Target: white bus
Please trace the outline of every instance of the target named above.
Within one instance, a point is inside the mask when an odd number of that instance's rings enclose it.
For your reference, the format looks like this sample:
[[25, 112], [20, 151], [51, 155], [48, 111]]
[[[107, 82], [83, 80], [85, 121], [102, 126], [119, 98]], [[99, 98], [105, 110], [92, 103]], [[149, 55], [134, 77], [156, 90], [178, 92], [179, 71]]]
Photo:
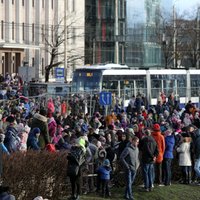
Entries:
[[182, 69], [132, 69], [125, 65], [109, 64], [105, 65], [84, 66], [76, 69], [73, 75], [72, 86], [72, 92], [93, 92], [97, 93], [103, 91], [109, 91], [113, 93], [117, 96], [121, 98], [126, 102], [134, 95], [136, 96], [139, 93], [145, 95], [150, 105], [154, 105], [157, 104], [157, 100], [160, 92], [164, 92], [167, 97], [173, 92], [176, 98], [181, 104], [185, 104], [190, 100], [194, 103], [199, 103], [200, 91], [200, 70], [194, 69], [188, 69], [190, 70]]

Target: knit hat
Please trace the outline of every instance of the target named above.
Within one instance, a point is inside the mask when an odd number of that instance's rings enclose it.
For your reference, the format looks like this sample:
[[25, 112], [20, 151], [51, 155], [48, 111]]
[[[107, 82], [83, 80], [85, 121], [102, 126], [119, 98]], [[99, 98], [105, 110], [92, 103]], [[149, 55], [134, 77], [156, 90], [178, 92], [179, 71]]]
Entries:
[[103, 162], [103, 166], [110, 167], [110, 161], [107, 159], [106, 158]]
[[156, 123], [156, 124], [153, 125], [153, 130], [156, 131], [160, 131], [160, 125]]
[[41, 132], [40, 128], [36, 127], [32, 129], [32, 132], [35, 136], [36, 134]]

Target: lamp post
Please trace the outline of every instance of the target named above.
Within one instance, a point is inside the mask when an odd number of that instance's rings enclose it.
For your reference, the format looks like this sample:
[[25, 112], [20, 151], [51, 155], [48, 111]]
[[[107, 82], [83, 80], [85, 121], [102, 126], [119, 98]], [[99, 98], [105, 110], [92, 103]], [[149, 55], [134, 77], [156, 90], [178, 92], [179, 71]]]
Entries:
[[199, 67], [200, 63], [200, 7], [198, 7], [197, 14], [197, 47], [196, 45], [197, 52], [197, 61], [196, 66], [198, 70], [200, 66]]

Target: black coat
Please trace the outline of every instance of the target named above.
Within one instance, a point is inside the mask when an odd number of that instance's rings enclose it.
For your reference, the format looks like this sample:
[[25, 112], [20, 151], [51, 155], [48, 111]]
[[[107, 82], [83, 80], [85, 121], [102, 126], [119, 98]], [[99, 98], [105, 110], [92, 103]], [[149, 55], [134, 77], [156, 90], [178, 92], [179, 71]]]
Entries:
[[142, 153], [142, 162], [148, 164], [149, 162], [149, 164], [154, 162], [153, 159], [153, 158], [158, 156], [159, 153], [156, 141], [154, 139], [152, 136], [147, 136], [143, 138], [140, 143], [140, 149]]

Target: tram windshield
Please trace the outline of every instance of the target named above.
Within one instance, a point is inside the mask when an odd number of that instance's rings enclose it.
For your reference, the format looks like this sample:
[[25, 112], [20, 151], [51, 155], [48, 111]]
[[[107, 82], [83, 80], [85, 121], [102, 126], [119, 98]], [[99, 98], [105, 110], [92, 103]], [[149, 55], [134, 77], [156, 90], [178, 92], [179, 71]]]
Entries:
[[73, 92], [86, 91], [99, 91], [100, 87], [100, 83], [102, 72], [101, 70], [79, 69], [74, 72], [74, 74], [72, 82], [72, 90]]

